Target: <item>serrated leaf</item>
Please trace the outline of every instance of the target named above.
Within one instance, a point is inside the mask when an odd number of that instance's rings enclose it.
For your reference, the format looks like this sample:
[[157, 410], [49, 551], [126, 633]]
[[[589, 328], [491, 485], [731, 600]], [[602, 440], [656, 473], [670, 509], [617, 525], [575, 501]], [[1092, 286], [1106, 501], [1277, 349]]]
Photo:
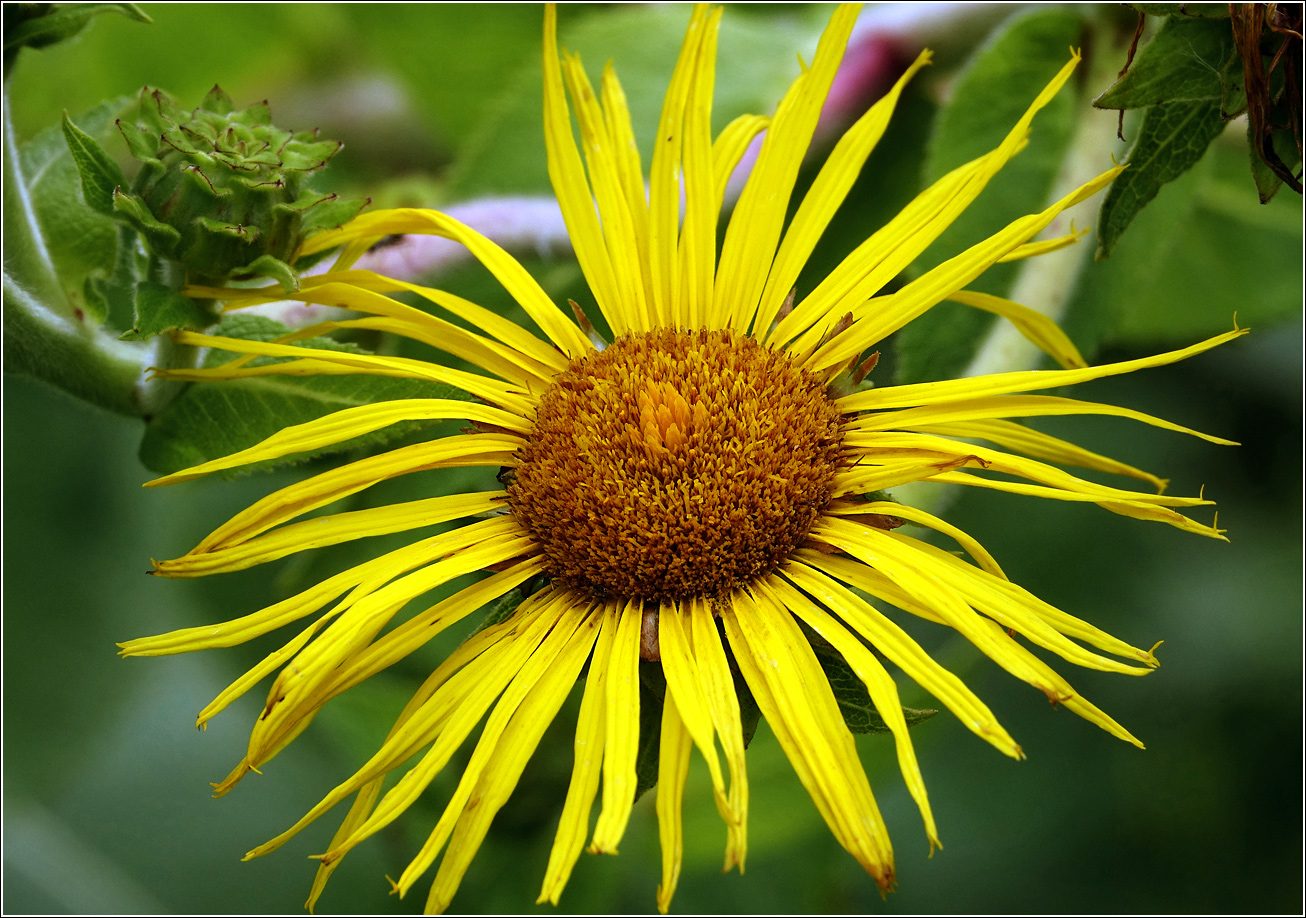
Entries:
[[1152, 39], [1138, 54], [1128, 71], [1093, 103], [1096, 107], [1111, 109], [1131, 109], [1175, 101], [1217, 101], [1228, 118], [1247, 108], [1241, 62], [1228, 22], [1215, 20], [1174, 18], [1167, 21]]
[[1063, 327], [1078, 342], [1092, 348], [1102, 342], [1143, 346], [1150, 350], [1181, 346], [1231, 329], [1235, 311], [1240, 324], [1258, 329], [1269, 323], [1288, 321], [1301, 314], [1302, 201], [1296, 195], [1280, 195], [1265, 206], [1259, 203], [1247, 178], [1246, 149], [1241, 131], [1231, 129], [1211, 146], [1203, 160], [1173, 183], [1134, 219], [1128, 238], [1108, 259], [1087, 269], [1070, 302]]
[[[153, 22], [135, 3], [87, 3], [83, 4], [65, 3], [48, 5], [54, 8], [42, 15], [35, 15], [6, 30], [3, 46], [7, 57], [22, 47], [42, 48], [73, 37], [94, 17], [107, 12], [116, 12], [136, 21], [146, 23]], [[27, 4], [31, 7], [38, 7], [42, 4]]]
[[198, 302], [160, 283], [145, 281], [138, 285], [136, 291], [136, 321], [133, 328], [121, 336], [121, 340], [142, 340], [175, 329], [203, 329], [215, 323], [217, 317]]
[[[999, 29], [975, 54], [960, 75], [951, 99], [939, 111], [926, 148], [924, 175], [927, 184], [995, 148], [1053, 76], [1068, 62], [1070, 46], [1078, 43], [1084, 22], [1078, 12], [1053, 8], [1016, 17]], [[1067, 86], [1036, 116], [1028, 147], [1003, 168], [978, 198], [926, 250], [910, 269], [915, 275], [931, 268], [988, 237], [1013, 220], [1045, 208], [1068, 150], [1076, 123], [1076, 97]], [[953, 376], [969, 362], [993, 318], [985, 313], [944, 305], [914, 320], [896, 337], [896, 381], [912, 383]], [[1017, 264], [998, 264], [986, 271], [968, 288], [1000, 296], [1007, 295], [1019, 269]]]
[[80, 177], [83, 199], [88, 206], [107, 216], [116, 216], [113, 201], [115, 191], [126, 184], [126, 179], [120, 167], [104, 150], [94, 138], [75, 125], [65, 111], [62, 124], [63, 133], [72, 158]]
[[[869, 695], [865, 685], [837, 651], [822, 641], [814, 640], [813, 649], [830, 685], [848, 728], [853, 734], [878, 734], [891, 732]], [[916, 709], [903, 706], [902, 711], [908, 726], [914, 726], [935, 716], [939, 712], [929, 709]]]
[[1173, 102], [1153, 106], [1147, 110], [1136, 142], [1127, 160], [1129, 167], [1111, 185], [1103, 202], [1098, 222], [1099, 244], [1096, 257], [1099, 261], [1107, 258], [1136, 215], [1157, 195], [1163, 185], [1176, 179], [1200, 160], [1211, 142], [1223, 131], [1225, 124], [1221, 117], [1219, 102]]
[[[319, 376], [282, 376], [271, 375], [211, 383], [193, 383], [148, 424], [140, 449], [140, 460], [152, 471], [165, 474], [244, 449], [291, 425], [303, 423], [344, 408], [388, 400], [412, 398], [468, 399], [468, 395], [450, 387], [424, 381], [361, 375]], [[242, 468], [241, 472], [296, 464], [321, 456], [380, 444], [428, 424], [409, 421], [318, 450]], [[263, 317], [238, 315], [226, 318], [211, 332], [216, 335], [266, 341], [288, 333], [286, 326]], [[297, 342], [297, 346], [363, 352], [355, 346], [323, 338]], [[211, 350], [205, 365], [217, 367], [238, 355]]]

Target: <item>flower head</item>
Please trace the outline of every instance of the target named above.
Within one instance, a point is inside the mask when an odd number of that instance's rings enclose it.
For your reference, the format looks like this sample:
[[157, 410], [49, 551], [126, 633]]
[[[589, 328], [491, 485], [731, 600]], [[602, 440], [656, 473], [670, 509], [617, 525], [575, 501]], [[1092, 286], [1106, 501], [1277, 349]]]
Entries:
[[[810, 291], [793, 291], [800, 271], [885, 127], [901, 91], [928, 53], [844, 135], [787, 223], [794, 182], [857, 12], [841, 7], [773, 117], [742, 116], [712, 138], [710, 119], [719, 10], [696, 8], [667, 93], [647, 188], [619, 81], [608, 67], [596, 92], [576, 56], [558, 54], [553, 11], [545, 15], [545, 120], [550, 172], [579, 261], [613, 343], [605, 345], [578, 306], [570, 319], [517, 262], [487, 239], [438, 211], [375, 212], [308, 241], [304, 254], [345, 246], [334, 271], [306, 279], [295, 297], [363, 312], [267, 343], [181, 332], [178, 340], [241, 355], [223, 367], [169, 372], [176, 379], [219, 380], [271, 374], [378, 374], [454, 384], [479, 400], [398, 400], [352, 408], [284, 430], [247, 450], [151, 482], [162, 485], [333, 444], [405, 420], [460, 418], [477, 425], [468, 433], [405, 446], [320, 473], [257, 502], [157, 573], [185, 578], [247, 567], [308, 548], [465, 518], [475, 521], [394, 550], [240, 620], [125, 643], [126, 655], [166, 654], [239, 643], [316, 614], [317, 618], [201, 712], [200, 723], [279, 669], [243, 760], [217, 790], [221, 795], [291, 742], [329, 700], [420, 647], [445, 628], [522, 585], [545, 581], [508, 616], [474, 633], [422, 684], [375, 755], [294, 826], [250, 854], [267, 854], [336, 804], [354, 799], [322, 862], [310, 904], [342, 856], [405, 812], [483, 720], [474, 751], [428, 840], [395, 885], [402, 894], [442, 855], [427, 908], [443, 910], [549, 723], [585, 671], [572, 777], [539, 900], [556, 902], [585, 843], [595, 796], [603, 796], [589, 851], [616, 853], [636, 796], [641, 656], [664, 676], [656, 802], [664, 859], [658, 905], [667, 910], [680, 870], [681, 798], [692, 747], [705, 758], [727, 834], [726, 866], [745, 866], [749, 804], [741, 695], [754, 699], [832, 832], [886, 892], [895, 882], [890, 838], [810, 635], [832, 646], [862, 681], [894, 739], [902, 772], [934, 847], [936, 826], [888, 661], [931, 693], [984, 741], [1017, 759], [1022, 751], [981, 700], [898, 625], [899, 613], [955, 629], [1006, 670], [1120, 739], [1139, 742], [1030, 651], [1030, 643], [1086, 668], [1138, 675], [1157, 665], [1154, 657], [1021, 590], [973, 537], [933, 515], [885, 497], [883, 489], [926, 480], [1081, 502], [1219, 539], [1220, 532], [1179, 512], [1209, 501], [1122, 489], [1080, 479], [1057, 466], [1080, 466], [1163, 484], [1157, 477], [1018, 424], [1013, 417], [1107, 414], [1194, 434], [1136, 411], [1032, 392], [1180, 360], [1241, 334], [1238, 330], [1179, 352], [1090, 369], [1057, 326], [1026, 307], [964, 288], [994, 262], [1038, 255], [1074, 239], [1030, 242], [1061, 211], [1106, 186], [1116, 168], [891, 293], [882, 292], [1022, 148], [1033, 117], [1072, 73], [1072, 58], [994, 151], [942, 177]], [[1003, 315], [1065, 367], [905, 386], [863, 386], [874, 345], [945, 298]], [[543, 337], [447, 292], [351, 269], [352, 261], [383, 235], [430, 232], [465, 244], [525, 310]], [[299, 520], [301, 516], [398, 474], [455, 466], [502, 467], [503, 488]], [[296, 341], [333, 329], [381, 329], [431, 344], [483, 370], [471, 373], [417, 360], [302, 347]], [[751, 139], [766, 138], [716, 254], [724, 186]], [[390, 627], [410, 599], [475, 570], [489, 572], [478, 582]], [[232, 309], [284, 297], [287, 291], [192, 288]], [[897, 529], [906, 520], [953, 540], [970, 560]], [[458, 324], [389, 297], [412, 292]], [[417, 763], [382, 794], [384, 777], [417, 756]], [[581, 150], [574, 142], [568, 95], [580, 128]]]

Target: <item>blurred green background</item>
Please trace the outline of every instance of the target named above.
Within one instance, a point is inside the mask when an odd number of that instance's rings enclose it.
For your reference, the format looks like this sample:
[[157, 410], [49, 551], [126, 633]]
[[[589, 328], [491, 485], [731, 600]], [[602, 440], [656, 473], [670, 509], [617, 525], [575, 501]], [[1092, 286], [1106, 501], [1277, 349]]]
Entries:
[[[964, 642], [927, 627], [913, 629], [931, 652], [966, 679], [1024, 747], [1029, 760], [1016, 764], [986, 746], [945, 713], [913, 731], [945, 848], [932, 858], [886, 737], [859, 737], [859, 748], [896, 843], [900, 889], [886, 900], [830, 836], [765, 725], [748, 752], [752, 800], [748, 873], [719, 875], [725, 833], [697, 758], [686, 799], [686, 868], [672, 909], [679, 912], [1299, 912], [1302, 906], [1301, 200], [1285, 190], [1268, 206], [1257, 204], [1238, 124], [1187, 177], [1162, 191], [1107, 263], [1086, 265], [1074, 286], [1066, 326], [1097, 362], [1139, 356], [1229, 329], [1234, 310], [1254, 334], [1184, 364], [1078, 387], [1074, 396], [1138, 409], [1243, 443], [1229, 449], [1113, 419], [1060, 419], [1041, 427], [1170, 478], [1173, 494], [1207, 488], [1231, 545], [1083, 507], [983, 491], [959, 496], [947, 516], [988, 546], [1014, 580], [1051, 602], [1143, 647], [1163, 638], [1160, 670], [1142, 680], [1059, 667], [1074, 685], [1148, 744], [1146, 753], [1114, 740], [1006, 675]], [[198, 734], [193, 715], [275, 643], [181, 657], [118, 661], [114, 641], [246, 614], [353, 557], [342, 551], [203, 581], [146, 578], [148, 559], [180, 555], [218, 523], [303, 470], [142, 491], [151, 474], [134, 458], [142, 423], [108, 415], [25, 377], [4, 378], [4, 908], [10, 912], [298, 912], [333, 826], [330, 816], [277, 854], [243, 865], [239, 856], [289, 825], [365, 758], [439, 648], [339, 698], [290, 749], [219, 802], [207, 792], [239, 758], [260, 698], [258, 689]], [[269, 97], [278, 123], [345, 140], [327, 181], [386, 203], [449, 204], [487, 193], [545, 192], [539, 121], [538, 7], [147, 5], [153, 26], [102, 16], [71, 44], [21, 55], [10, 84], [19, 141], [105, 99], [156, 84], [192, 105], [217, 81], [242, 105]], [[894, 122], [813, 260], [812, 274], [829, 266], [897, 210], [951, 154], [939, 147], [971, 57], [1016, 34], [992, 16], [927, 22], [942, 50], [937, 65], [907, 93]], [[565, 710], [497, 821], [452, 906], [456, 911], [513, 913], [532, 909], [568, 779], [573, 718]], [[564, 7], [563, 38], [594, 68], [613, 56], [640, 124], [655, 119], [687, 10]], [[811, 48], [827, 10], [785, 7], [728, 11], [717, 109], [768, 110], [795, 72], [793, 50]], [[429, 830], [457, 774], [452, 768], [402, 820], [345, 860], [319, 904], [321, 911], [419, 911], [425, 891], [402, 902], [385, 894]], [[1087, 74], [1120, 67], [1104, 58], [1042, 116], [1011, 188], [990, 188], [952, 246], [975, 241], [1027, 207], [1019, 195], [1045, 196], [1097, 86]], [[583, 857], [561, 902], [562, 912], [652, 911], [659, 870], [652, 795], [639, 802], [619, 858]], [[1132, 19], [1091, 8], [1037, 23], [1048, 36], [1128, 33]], [[586, 297], [573, 262], [533, 256], [524, 260], [555, 296]], [[471, 477], [420, 475], [366, 497], [369, 502], [478, 485]], [[505, 298], [477, 270], [457, 270], [439, 283], [498, 307]], [[1021, 109], [1046, 73], [1010, 90]], [[932, 699], [902, 680], [905, 704], [929, 707]], [[1064, 40], [1047, 54], [1063, 63]]]

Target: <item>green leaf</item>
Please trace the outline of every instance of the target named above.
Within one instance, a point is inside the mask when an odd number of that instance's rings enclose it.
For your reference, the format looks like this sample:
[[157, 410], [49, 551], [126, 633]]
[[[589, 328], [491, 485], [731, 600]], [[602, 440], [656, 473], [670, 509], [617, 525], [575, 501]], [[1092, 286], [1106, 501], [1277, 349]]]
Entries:
[[[286, 376], [271, 375], [211, 383], [194, 383], [148, 423], [140, 449], [140, 459], [150, 470], [165, 474], [250, 447], [283, 428], [318, 418], [337, 410], [394, 399], [413, 398], [467, 399], [468, 395], [450, 387], [422, 381], [363, 375], [319, 376]], [[318, 456], [377, 445], [423, 426], [424, 422], [405, 422], [319, 450], [245, 467], [242, 471], [296, 464]], [[216, 335], [267, 341], [289, 332], [281, 323], [255, 316], [230, 316], [211, 332]], [[298, 342], [298, 346], [361, 352], [360, 348], [323, 338]], [[206, 366], [219, 366], [237, 355], [213, 350], [207, 358]]]
[[126, 179], [120, 167], [104, 150], [94, 138], [76, 126], [65, 111], [62, 128], [74, 163], [80, 176], [83, 199], [88, 206], [107, 216], [115, 216], [113, 200], [115, 192], [126, 184]]
[[1128, 159], [1129, 168], [1113, 182], [1103, 202], [1098, 222], [1099, 244], [1096, 257], [1099, 261], [1107, 258], [1137, 214], [1157, 195], [1163, 185], [1176, 179], [1200, 160], [1211, 142], [1223, 131], [1225, 124], [1220, 115], [1220, 103], [1209, 102], [1174, 102], [1157, 105], [1147, 110], [1136, 141]]
[[[580, 54], [595, 86], [604, 63], [611, 58], [629, 101], [635, 135], [647, 170], [663, 98], [681, 46], [690, 11], [673, 5], [656, 7], [616, 6], [601, 16], [590, 16], [560, 28], [561, 45]], [[542, 129], [542, 81], [537, 49], [532, 51], [499, 97], [489, 105], [475, 132], [462, 144], [450, 174], [449, 195], [462, 199], [485, 194], [550, 193]], [[807, 18], [757, 19], [727, 16], [721, 24], [713, 116], [713, 130], [720, 130], [731, 118], [746, 112], [770, 113], [799, 70], [796, 53], [810, 54], [820, 29]]]
[[115, 12], [139, 22], [150, 23], [151, 19], [135, 3], [78, 3], [42, 4], [14, 4], [14, 6], [38, 9], [43, 6], [50, 6], [50, 11], [20, 19], [15, 25], [6, 20], [4, 47], [7, 62], [20, 47], [42, 48], [73, 37], [94, 17], [107, 12]]
[[640, 677], [639, 708], [639, 736], [636, 766], [637, 781], [635, 796], [636, 800], [657, 784], [659, 772], [660, 742], [660, 731], [666, 687], [665, 679], [661, 664], [640, 659], [639, 665]]
[[[926, 149], [925, 180], [929, 184], [953, 169], [993, 150], [1069, 57], [1068, 46], [1078, 44], [1084, 21], [1077, 12], [1058, 9], [1037, 11], [1012, 19], [979, 49], [959, 77], [951, 99], [939, 112]], [[917, 275], [976, 244], [1017, 218], [1044, 209], [1070, 145], [1076, 122], [1076, 94], [1067, 86], [1036, 116], [1028, 147], [1003, 168], [978, 198], [931, 244], [911, 268]], [[944, 304], [913, 321], [896, 337], [897, 382], [911, 383], [953, 376], [969, 362], [993, 318], [986, 314]], [[1014, 263], [995, 265], [968, 287], [999, 296], [1007, 295], [1020, 266]]]
[[1089, 352], [1103, 342], [1159, 349], [1187, 344], [1231, 329], [1235, 311], [1240, 325], [1255, 328], [1301, 316], [1302, 201], [1296, 195], [1280, 195], [1266, 205], [1259, 204], [1247, 175], [1244, 132], [1230, 129], [1212, 144], [1205, 158], [1173, 183], [1134, 219], [1128, 238], [1107, 261], [1088, 267], [1072, 298], [1062, 327]]
[[1194, 17], [1212, 19], [1230, 18], [1227, 4], [1203, 2], [1193, 3], [1133, 3], [1125, 4], [1139, 11], [1149, 15], [1175, 17]]
[[[96, 309], [83, 301], [85, 283], [90, 275], [107, 276], [114, 270], [119, 228], [112, 219], [86, 205], [82, 197], [79, 175], [61, 125], [55, 125], [36, 135], [21, 148], [19, 157], [21, 172], [41, 235], [68, 301], [75, 307], [84, 307], [91, 314]], [[126, 97], [108, 101], [76, 116], [75, 122], [88, 134], [101, 140], [112, 135], [114, 120], [132, 100]]]
[[160, 283], [145, 281], [138, 285], [136, 291], [136, 322], [132, 329], [122, 335], [121, 340], [142, 340], [176, 329], [203, 329], [215, 323], [217, 317], [197, 301], [183, 295]]
[[1175, 101], [1219, 101], [1226, 117], [1232, 117], [1247, 107], [1240, 57], [1228, 22], [1209, 19], [1176, 19], [1167, 21], [1152, 39], [1139, 53], [1127, 72], [1093, 103], [1096, 107], [1111, 109], [1131, 109]]
[[[1283, 183], [1283, 179], [1270, 168], [1257, 152], [1252, 142], [1253, 129], [1249, 122], [1247, 133], [1251, 172], [1262, 204], [1269, 202], [1275, 195]], [[1291, 130], [1278, 130], [1270, 134], [1270, 145], [1273, 151], [1288, 168], [1295, 170], [1302, 160]], [[1273, 123], [1287, 123], [1286, 106], [1283, 106], [1284, 111], [1280, 113], [1280, 106], [1275, 105]]]
[[[812, 641], [813, 649], [830, 685], [848, 728], [853, 734], [878, 734], [891, 732], [869, 695], [865, 685], [839, 653], [824, 641], [817, 639]], [[903, 706], [902, 711], [909, 727], [919, 724], [935, 716], [939, 712], [931, 709], [916, 709]]]

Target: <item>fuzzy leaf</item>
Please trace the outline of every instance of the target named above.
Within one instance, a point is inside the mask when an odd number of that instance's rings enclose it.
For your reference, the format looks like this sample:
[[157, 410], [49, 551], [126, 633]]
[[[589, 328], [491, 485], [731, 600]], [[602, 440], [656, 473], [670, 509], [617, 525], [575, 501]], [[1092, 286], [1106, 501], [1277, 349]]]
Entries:
[[83, 197], [86, 204], [106, 216], [114, 216], [113, 198], [116, 190], [126, 184], [126, 179], [120, 167], [104, 150], [94, 138], [76, 126], [65, 111], [62, 124], [64, 136], [80, 177]]
[[121, 340], [142, 340], [175, 329], [203, 329], [215, 323], [216, 317], [200, 303], [162, 284], [146, 280], [138, 285], [136, 291], [136, 321], [133, 328], [121, 336]]
[[1219, 101], [1226, 117], [1231, 117], [1247, 107], [1241, 63], [1229, 24], [1220, 20], [1175, 18], [1167, 21], [1152, 39], [1139, 53], [1127, 72], [1093, 103], [1096, 107], [1110, 109], [1131, 109], [1175, 101]]
[[[1035, 11], [1012, 19], [982, 46], [960, 74], [950, 102], [939, 110], [926, 149], [925, 182], [933, 182], [953, 169], [994, 149], [1047, 83], [1068, 62], [1070, 45], [1078, 44], [1084, 21], [1077, 12], [1061, 9]], [[1076, 98], [1068, 85], [1035, 118], [1028, 146], [992, 179], [983, 193], [927, 248], [910, 270], [915, 274], [926, 271], [988, 237], [1013, 220], [1045, 208], [1068, 151], [1076, 122]], [[950, 377], [969, 363], [994, 318], [978, 311], [944, 304], [913, 321], [896, 337], [897, 380], [903, 384]], [[995, 264], [968, 287], [998, 296], [1007, 295], [1020, 267], [1016, 264]]]
[[[252, 446], [283, 428], [320, 417], [340, 409], [392, 399], [413, 398], [466, 399], [466, 394], [450, 387], [421, 381], [362, 375], [320, 376], [276, 376], [272, 375], [211, 383], [193, 383], [148, 424], [140, 449], [140, 459], [150, 470], [165, 474]], [[403, 423], [318, 450], [248, 467], [262, 469], [299, 463], [318, 456], [377, 445], [426, 425], [419, 422]], [[289, 332], [281, 323], [255, 316], [230, 316], [212, 331], [217, 335], [267, 341]], [[360, 351], [358, 347], [323, 338], [297, 342], [300, 347]], [[206, 361], [209, 366], [221, 365], [236, 355], [213, 350]]]
[[1201, 159], [1210, 143], [1223, 131], [1225, 124], [1221, 117], [1219, 102], [1174, 102], [1155, 105], [1147, 110], [1136, 142], [1128, 158], [1129, 167], [1113, 182], [1103, 202], [1098, 222], [1099, 244], [1096, 257], [1099, 261], [1106, 259], [1134, 218], [1157, 194], [1163, 185], [1176, 179]]
[[[19, 157], [22, 179], [27, 188], [35, 219], [66, 296], [73, 307], [84, 306], [93, 314], [96, 308], [83, 303], [85, 282], [90, 275], [108, 276], [114, 269], [118, 227], [113, 220], [88, 206], [83, 199], [78, 172], [60, 124], [40, 132], [21, 148]], [[93, 137], [102, 138], [111, 135], [114, 118], [131, 102], [126, 97], [105, 102], [77, 116], [75, 122]]]

